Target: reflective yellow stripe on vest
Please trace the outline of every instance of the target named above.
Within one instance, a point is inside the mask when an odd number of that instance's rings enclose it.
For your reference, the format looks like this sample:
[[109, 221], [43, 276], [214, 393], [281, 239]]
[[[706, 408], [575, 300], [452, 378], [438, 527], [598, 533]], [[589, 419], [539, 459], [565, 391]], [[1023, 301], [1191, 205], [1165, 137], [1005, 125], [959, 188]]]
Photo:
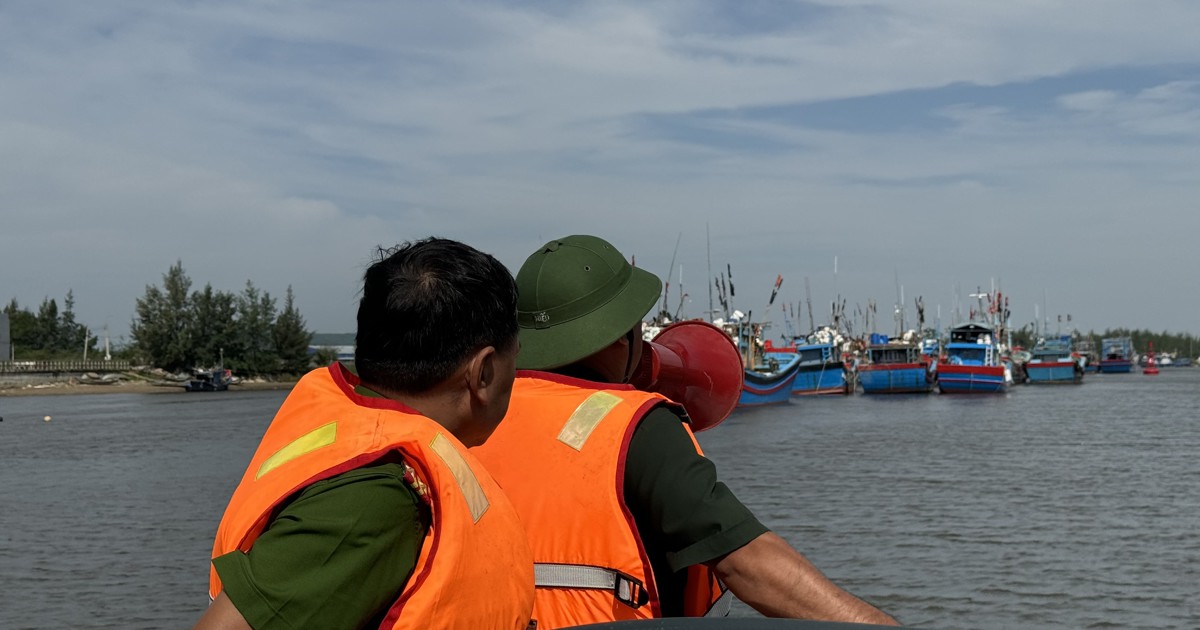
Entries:
[[451, 471], [467, 504], [473, 519], [477, 523], [489, 507], [489, 501], [477, 478], [466, 461], [442, 433], [438, 433], [430, 443], [430, 447], [443, 461]]
[[607, 392], [599, 391], [586, 398], [575, 410], [564, 425], [558, 436], [559, 441], [573, 448], [577, 451], [581, 451], [588, 438], [607, 414], [621, 402], [621, 398]]
[[272, 470], [294, 459], [323, 447], [331, 445], [336, 441], [337, 429], [337, 422], [332, 422], [315, 429], [297, 438], [270, 456], [260, 467], [256, 474], [255, 479], [259, 479]]

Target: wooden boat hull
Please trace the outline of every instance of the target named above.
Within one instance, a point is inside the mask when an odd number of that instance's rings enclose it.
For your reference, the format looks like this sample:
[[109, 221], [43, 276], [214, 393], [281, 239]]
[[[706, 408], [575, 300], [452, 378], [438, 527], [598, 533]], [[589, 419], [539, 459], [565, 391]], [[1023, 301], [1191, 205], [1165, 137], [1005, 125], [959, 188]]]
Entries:
[[863, 388], [863, 392], [867, 394], [911, 393], [928, 393], [932, 391], [936, 380], [933, 374], [925, 364], [914, 363], [910, 364], [884, 364], [859, 366], [858, 371], [858, 379]]
[[956, 365], [943, 363], [938, 366], [937, 382], [940, 393], [1002, 393], [1007, 391], [1009, 381], [1004, 366], [970, 365]]
[[790, 399], [794, 381], [797, 375], [799, 366], [796, 355], [782, 356], [775, 354], [778, 365], [769, 370], [764, 368], [752, 369], [745, 369], [742, 391], [738, 401], [738, 406], [753, 406], [786, 402]]
[[1101, 359], [1099, 366], [1099, 372], [1104, 373], [1132, 373], [1133, 361], [1129, 359]]
[[1070, 384], [1081, 383], [1083, 378], [1083, 371], [1078, 363], [1072, 361], [1038, 362], [1025, 363], [1024, 369], [1029, 383], [1065, 383]]
[[801, 365], [792, 387], [792, 395], [806, 396], [821, 395], [845, 395], [850, 393], [847, 383], [845, 368], [842, 360], [814, 365]]

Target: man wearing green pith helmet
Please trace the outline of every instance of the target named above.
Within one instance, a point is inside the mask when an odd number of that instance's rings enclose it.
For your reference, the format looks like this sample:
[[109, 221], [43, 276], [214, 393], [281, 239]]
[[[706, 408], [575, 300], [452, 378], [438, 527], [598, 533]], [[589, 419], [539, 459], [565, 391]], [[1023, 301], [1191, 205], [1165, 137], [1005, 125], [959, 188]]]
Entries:
[[701, 453], [681, 406], [656, 393], [639, 391], [628, 384], [643, 353], [642, 319], [658, 300], [662, 282], [650, 272], [631, 266], [615, 246], [596, 236], [576, 235], [550, 241], [530, 255], [517, 274], [521, 350], [517, 359], [518, 374], [506, 419], [486, 444], [472, 449], [511, 498], [525, 525], [534, 551], [537, 588], [534, 614], [539, 630], [617, 620], [718, 614], [727, 609], [726, 589], [766, 616], [896, 625], [894, 619], [832, 583], [788, 543], [762, 525], [717, 477], [714, 464]]

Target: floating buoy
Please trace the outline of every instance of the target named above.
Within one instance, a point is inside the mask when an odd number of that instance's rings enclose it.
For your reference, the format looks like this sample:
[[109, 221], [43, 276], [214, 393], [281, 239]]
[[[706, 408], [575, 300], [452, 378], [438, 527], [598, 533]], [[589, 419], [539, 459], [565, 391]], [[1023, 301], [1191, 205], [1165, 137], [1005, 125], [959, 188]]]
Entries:
[[43, 417], [44, 422], [50, 422], [51, 420], [51, 416], [49, 415], [47, 415]]

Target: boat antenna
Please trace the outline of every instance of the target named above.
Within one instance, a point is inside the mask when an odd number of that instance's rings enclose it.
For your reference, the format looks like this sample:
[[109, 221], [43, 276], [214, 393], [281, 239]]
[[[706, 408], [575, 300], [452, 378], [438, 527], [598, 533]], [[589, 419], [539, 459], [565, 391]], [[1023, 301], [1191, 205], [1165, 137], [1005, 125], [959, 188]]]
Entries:
[[682, 230], [678, 235], [668, 272], [664, 285], [664, 290], [660, 308], [660, 319], [662, 315], [669, 315], [668, 298], [669, 292], [670, 278], [674, 268], [679, 245], [682, 235]]
[[679, 291], [680, 295], [678, 307], [673, 317], [673, 321], [679, 321], [684, 303], [689, 296], [684, 290], [683, 275], [683, 265], [680, 263], [679, 270]]
[[[712, 277], [711, 266], [711, 242], [709, 230], [709, 224], [706, 220], [706, 252], [707, 272], [709, 277]], [[708, 286], [708, 302], [709, 308], [707, 312], [708, 318], [711, 322], [715, 313], [713, 302], [713, 286]]]
[[837, 276], [838, 274], [838, 258], [835, 254], [834, 259], [833, 270], [834, 286], [834, 290], [835, 296], [839, 295], [838, 290]]

